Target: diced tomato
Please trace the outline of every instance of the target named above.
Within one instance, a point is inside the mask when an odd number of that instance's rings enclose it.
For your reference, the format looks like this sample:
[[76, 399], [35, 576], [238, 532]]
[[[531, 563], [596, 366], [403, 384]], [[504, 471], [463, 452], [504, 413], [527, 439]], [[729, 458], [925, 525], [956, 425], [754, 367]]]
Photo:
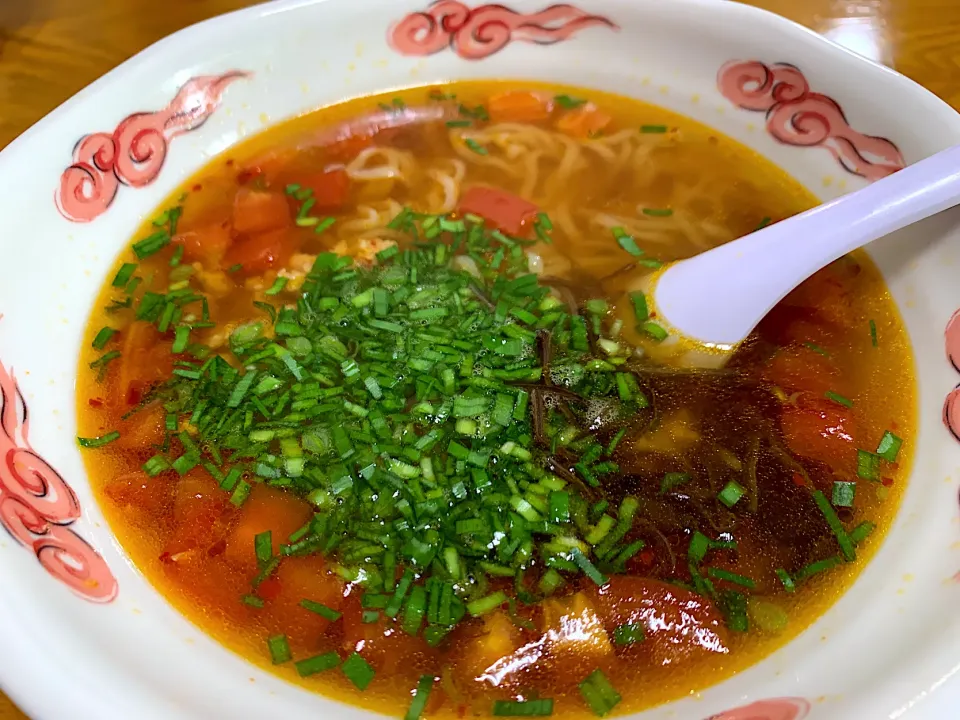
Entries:
[[222, 223], [215, 223], [208, 226], [194, 230], [180, 233], [173, 238], [172, 243], [184, 246], [183, 259], [187, 262], [200, 262], [209, 267], [217, 266], [231, 243], [232, 239], [229, 227]]
[[857, 318], [852, 311], [853, 299], [850, 292], [849, 279], [859, 273], [859, 266], [852, 264], [847, 260], [843, 260], [820, 271], [803, 282], [787, 295], [782, 301], [784, 305], [801, 307], [813, 309], [817, 316], [823, 320], [841, 326], [848, 325]]
[[256, 596], [267, 602], [273, 602], [281, 595], [282, 589], [281, 581], [275, 576], [271, 576], [262, 581], [256, 589]]
[[239, 264], [241, 275], [254, 275], [262, 273], [269, 269], [282, 267], [298, 249], [301, 241], [290, 229], [281, 229], [244, 238], [233, 244], [225, 255], [221, 265], [222, 269], [231, 269]]
[[510, 235], [519, 237], [524, 234], [528, 225], [534, 220], [538, 212], [537, 206], [517, 196], [505, 191], [490, 187], [474, 186], [465, 191], [460, 201], [459, 208], [461, 213], [477, 215], [487, 220], [497, 228]]
[[104, 488], [104, 493], [120, 506], [135, 508], [154, 518], [158, 518], [168, 511], [173, 501], [173, 486], [169, 477], [160, 476], [151, 478], [142, 470], [138, 469], [121, 475], [107, 483]]
[[276, 574], [281, 590], [273, 601], [277, 613], [284, 617], [286, 630], [292, 644], [306, 649], [315, 647], [317, 640], [331, 626], [331, 621], [316, 613], [301, 606], [303, 599], [324, 605], [334, 611], [339, 611], [344, 604], [344, 582], [326, 567], [322, 555], [304, 557], [288, 557], [281, 562]]
[[133, 449], [139, 449], [162, 443], [164, 435], [165, 413], [161, 405], [155, 404], [134, 414], [121, 422], [117, 429], [120, 433], [120, 437], [116, 442], [117, 447]]
[[258, 568], [254, 548], [254, 540], [257, 535], [266, 531], [271, 531], [273, 553], [277, 552], [281, 543], [287, 542], [288, 536], [307, 522], [311, 515], [311, 509], [307, 503], [294, 495], [259, 483], [254, 488], [239, 512], [239, 520], [228, 536], [225, 552], [225, 559], [236, 567], [253, 572]]
[[764, 377], [771, 383], [780, 387], [788, 393], [797, 392], [809, 392], [818, 397], [822, 397], [824, 393], [830, 390], [843, 394], [844, 390], [840, 385], [840, 379], [838, 369], [830, 359], [814, 349], [805, 346], [782, 348], [773, 356], [763, 372]]
[[292, 213], [287, 197], [283, 192], [252, 189], [242, 186], [237, 192], [234, 201], [232, 220], [233, 227], [236, 232], [249, 235], [289, 227], [292, 223]]
[[801, 400], [798, 407], [784, 406], [781, 416], [781, 427], [787, 445], [796, 454], [826, 463], [835, 470], [853, 471], [857, 456], [857, 434], [856, 424], [849, 410], [829, 400], [819, 399]]
[[418, 637], [413, 637], [402, 631], [399, 624], [382, 616], [374, 623], [362, 623], [362, 610], [359, 600], [358, 593], [354, 592], [345, 599], [341, 607], [344, 633], [343, 647], [347, 653], [362, 649], [364, 657], [379, 672], [393, 672], [404, 660], [412, 658], [423, 650], [423, 641]]
[[373, 145], [375, 133], [371, 131], [365, 133], [347, 134], [324, 146], [324, 156], [328, 161], [346, 163], [354, 159], [360, 152]]
[[122, 356], [116, 364], [120, 367], [117, 392], [110, 395], [109, 401], [115, 406], [124, 404], [128, 407], [139, 403], [147, 390], [156, 383], [169, 379], [173, 369], [173, 357], [170, 352], [169, 346], [160, 342], [162, 336], [154, 325], [144, 322], [133, 322], [124, 330]]
[[594, 137], [610, 125], [612, 117], [598, 109], [593, 103], [589, 103], [563, 113], [556, 122], [556, 128], [567, 135], [579, 138], [585, 138]]
[[312, 189], [315, 202], [312, 207], [312, 211], [326, 212], [340, 210], [346, 202], [349, 193], [350, 181], [346, 171], [342, 168], [333, 168], [323, 172], [302, 176], [291, 176], [288, 181], [284, 175], [285, 182], [298, 184], [303, 188]]
[[661, 665], [676, 665], [712, 654], [725, 654], [729, 652], [727, 632], [719, 613], [709, 600], [697, 594], [658, 580], [627, 576], [613, 576], [603, 588], [591, 589], [597, 596], [596, 608], [606, 630], [611, 633], [620, 625], [634, 623], [643, 625], [646, 637], [644, 642], [631, 646], [639, 652], [650, 653], [654, 662]]
[[536, 122], [546, 120], [550, 115], [553, 108], [550, 100], [538, 93], [523, 91], [509, 91], [493, 95], [489, 100], [487, 107], [490, 118], [494, 122]]
[[280, 172], [296, 157], [297, 153], [296, 149], [281, 149], [269, 152], [256, 158], [248, 165], [239, 171], [236, 178], [238, 184], [244, 185], [258, 177], [263, 179], [268, 183], [272, 183]]
[[226, 534], [226, 524], [233, 511], [227, 493], [220, 489], [215, 480], [204, 470], [195, 469], [179, 480], [175, 489], [173, 510], [174, 526], [172, 535], [161, 556], [166, 560], [173, 562], [180, 560], [182, 555], [194, 550], [205, 550], [211, 547]]

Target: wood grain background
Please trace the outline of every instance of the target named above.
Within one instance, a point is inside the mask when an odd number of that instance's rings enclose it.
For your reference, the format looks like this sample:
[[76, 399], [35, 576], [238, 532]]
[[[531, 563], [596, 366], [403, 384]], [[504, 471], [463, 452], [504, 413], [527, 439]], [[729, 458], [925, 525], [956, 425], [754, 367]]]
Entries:
[[[249, 0], [95, 0], [91, 2], [72, 0], [0, 0], [0, 148], [6, 145], [44, 115], [92, 81], [153, 42], [185, 26], [222, 13], [255, 4]], [[752, 4], [771, 10], [805, 25], [858, 52], [891, 66], [928, 88], [960, 109], [960, 0], [753, 0]], [[0, 720], [26, 720], [7, 698], [0, 694]]]

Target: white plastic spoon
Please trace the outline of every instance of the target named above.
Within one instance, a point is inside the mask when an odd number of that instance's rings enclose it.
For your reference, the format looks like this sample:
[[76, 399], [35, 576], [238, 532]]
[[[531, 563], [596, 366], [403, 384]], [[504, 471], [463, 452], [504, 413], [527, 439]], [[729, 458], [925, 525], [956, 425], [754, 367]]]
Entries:
[[810, 275], [848, 252], [960, 203], [960, 146], [955, 146], [918, 162], [857, 191], [686, 260], [675, 262], [652, 278], [647, 293], [656, 308], [659, 320], [672, 333], [712, 348], [716, 353], [689, 353], [683, 364], [720, 366], [778, 301]]

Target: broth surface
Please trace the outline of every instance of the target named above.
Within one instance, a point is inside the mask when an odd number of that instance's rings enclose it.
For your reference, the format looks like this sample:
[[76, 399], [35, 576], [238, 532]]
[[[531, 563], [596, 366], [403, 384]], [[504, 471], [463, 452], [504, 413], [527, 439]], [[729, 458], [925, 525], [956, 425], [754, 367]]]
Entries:
[[[689, 373], [676, 368], [680, 347], [658, 337], [630, 302], [639, 278], [659, 262], [687, 257], [809, 208], [817, 201], [786, 174], [750, 150], [680, 115], [614, 95], [578, 88], [490, 81], [406, 90], [324, 108], [266, 131], [217, 158], [176, 192], [117, 260], [92, 311], [78, 373], [78, 425], [84, 439], [119, 431], [120, 439], [84, 452], [90, 479], [114, 531], [138, 569], [185, 615], [231, 649], [294, 682], [361, 707], [401, 716], [422, 676], [436, 677], [424, 717], [488, 716], [496, 701], [553, 700], [552, 716], [593, 717], [579, 684], [598, 668], [621, 696], [612, 713], [634, 712], [696, 692], [762, 659], [805, 629], [846, 590], [887, 532], [905, 485], [914, 438], [915, 382], [906, 332], [878, 271], [865, 254], [853, 253], [819, 272], [777, 306], [722, 372]], [[583, 534], [612, 530], [629, 498], [639, 509], [616, 549], [644, 541], [600, 586], [565, 555], [549, 568], [542, 551], [522, 566], [536, 597], [516, 602], [514, 580], [497, 573], [513, 564], [491, 551], [485, 579], [459, 578], [464, 604], [505, 592], [506, 602], [462, 620], [434, 647], [402, 630], [406, 609], [391, 620], [373, 596], [390, 598], [405, 566], [401, 550], [393, 583], [370, 591], [340, 551], [288, 556], [264, 570], [288, 538], [364, 482], [364, 468], [344, 462], [351, 483], [317, 479], [312, 495], [280, 436], [263, 434], [258, 461], [231, 462], [224, 448], [198, 447], [202, 464], [161, 465], [187, 454], [211, 407], [168, 413], [174, 390], [157, 390], [216, 356], [238, 371], [251, 356], [231, 354], [254, 321], [271, 341], [283, 335], [269, 317], [296, 305], [321, 252], [351, 256], [364, 273], [393, 244], [416, 249], [438, 217], [501, 229], [480, 261], [526, 262], [558, 305], [536, 313], [577, 311], [589, 330], [593, 360], [612, 357], [633, 376], [632, 415], [612, 419], [603, 402], [589, 403], [528, 383], [547, 438], [539, 448], [532, 424], [534, 457], [562, 458], [552, 469], [574, 506], [584, 497]], [[356, 651], [377, 673], [363, 692], [341, 669], [300, 676], [293, 662], [272, 663], [267, 639], [283, 635], [295, 661], [337, 652], [342, 662]], [[594, 484], [562, 451], [571, 425], [587, 448], [593, 436], [616, 465]], [[587, 393], [569, 352], [558, 324], [553, 355], [567, 363], [548, 367], [546, 384]], [[431, 487], [415, 448], [391, 468]], [[447, 459], [452, 489], [436, 496], [456, 508], [456, 477], [478, 482], [472, 470]], [[374, 411], [378, 404], [346, 387], [347, 414]], [[468, 424], [456, 426], [465, 443], [481, 443], [486, 414]], [[846, 563], [829, 512], [855, 545], [855, 560]], [[367, 298], [345, 290], [338, 302], [360, 313]], [[259, 383], [252, 390], [274, 409], [281, 393]], [[546, 594], [540, 583], [554, 566], [563, 583]], [[455, 364], [457, 393], [476, 375]], [[531, 240], [521, 261], [512, 255], [515, 237]], [[440, 402], [445, 393], [432, 388], [411, 401]], [[264, 557], [255, 552], [256, 537], [270, 529]], [[553, 501], [545, 485], [522, 496]], [[422, 438], [429, 426], [410, 421], [411, 438]], [[536, 207], [518, 217], [516, 197]], [[327, 614], [301, 606], [304, 599], [326, 606]], [[235, 405], [212, 408], [225, 421]], [[160, 296], [153, 320], [143, 308]], [[477, 295], [495, 286], [492, 270]], [[237, 482], [249, 486], [249, 496], [237, 498]], [[455, 229], [429, 240], [449, 243]], [[465, 284], [464, 304], [477, 303]], [[521, 412], [517, 424], [539, 422]]]

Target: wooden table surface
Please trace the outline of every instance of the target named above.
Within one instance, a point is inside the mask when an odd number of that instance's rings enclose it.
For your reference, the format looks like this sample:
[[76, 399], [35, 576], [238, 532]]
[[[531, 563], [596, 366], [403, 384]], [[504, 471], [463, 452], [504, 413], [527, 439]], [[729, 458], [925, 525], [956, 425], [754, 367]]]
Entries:
[[[96, 0], [87, 3], [74, 0], [0, 0], [0, 147], [4, 146], [68, 97], [147, 45], [181, 28], [214, 15], [254, 4], [253, 0]], [[960, 110], [960, 0], [753, 0], [752, 4], [771, 10], [801, 23], [866, 56], [889, 65], [922, 84]], [[0, 720], [26, 720], [24, 716], [0, 693]]]

